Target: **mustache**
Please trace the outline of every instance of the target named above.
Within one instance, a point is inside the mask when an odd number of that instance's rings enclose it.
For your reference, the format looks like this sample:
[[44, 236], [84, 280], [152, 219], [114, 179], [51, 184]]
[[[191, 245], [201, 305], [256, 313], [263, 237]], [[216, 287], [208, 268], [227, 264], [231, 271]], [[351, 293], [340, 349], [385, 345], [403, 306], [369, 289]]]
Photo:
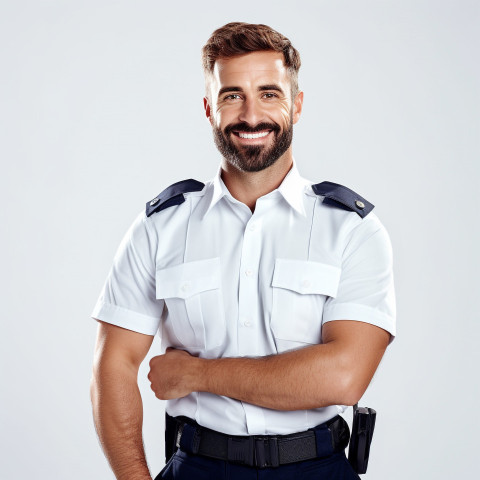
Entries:
[[254, 127], [252, 127], [248, 124], [244, 122], [240, 122], [240, 123], [229, 125], [225, 127], [224, 132], [226, 135], [230, 134], [234, 131], [240, 131], [250, 133], [256, 133], [261, 131], [270, 130], [274, 131], [276, 133], [280, 132], [281, 128], [278, 124], [270, 123], [265, 123], [267, 122], [260, 123]]

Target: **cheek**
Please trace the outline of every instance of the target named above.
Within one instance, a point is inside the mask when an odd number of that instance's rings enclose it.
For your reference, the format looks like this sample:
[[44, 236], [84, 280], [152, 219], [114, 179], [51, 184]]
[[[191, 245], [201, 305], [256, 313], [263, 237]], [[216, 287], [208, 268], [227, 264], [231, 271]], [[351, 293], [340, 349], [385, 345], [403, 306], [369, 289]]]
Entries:
[[232, 109], [219, 108], [216, 112], [214, 118], [214, 125], [222, 129], [233, 121], [235, 118], [234, 112], [232, 112]]
[[291, 108], [290, 105], [282, 105], [282, 106], [279, 110], [279, 116], [281, 119], [283, 125], [288, 125], [290, 122], [291, 113], [290, 115]]
[[286, 100], [269, 104], [264, 106], [266, 114], [273, 120], [277, 123], [281, 125], [287, 125], [290, 123], [291, 109], [291, 105], [289, 101], [285, 99]]

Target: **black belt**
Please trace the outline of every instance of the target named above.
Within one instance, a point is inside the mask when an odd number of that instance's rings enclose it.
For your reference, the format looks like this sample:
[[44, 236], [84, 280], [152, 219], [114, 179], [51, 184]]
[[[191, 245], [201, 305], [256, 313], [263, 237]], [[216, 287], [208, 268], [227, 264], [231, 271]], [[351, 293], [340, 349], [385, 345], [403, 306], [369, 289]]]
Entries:
[[176, 447], [189, 453], [259, 468], [273, 467], [327, 456], [345, 449], [348, 443], [349, 437], [348, 424], [341, 416], [337, 416], [325, 423], [306, 431], [287, 435], [272, 435], [234, 436], [228, 435], [208, 429], [185, 417], [171, 417], [167, 415], [167, 426], [166, 439], [168, 435], [168, 429], [174, 427], [175, 431]]

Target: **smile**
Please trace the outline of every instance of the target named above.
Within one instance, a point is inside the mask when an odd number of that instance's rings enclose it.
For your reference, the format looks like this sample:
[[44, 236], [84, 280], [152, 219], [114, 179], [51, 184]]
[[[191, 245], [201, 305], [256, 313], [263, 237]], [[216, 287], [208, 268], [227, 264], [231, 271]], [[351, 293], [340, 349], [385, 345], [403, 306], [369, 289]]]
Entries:
[[261, 132], [256, 133], [238, 132], [232, 132], [236, 135], [241, 138], [246, 139], [256, 139], [266, 137], [270, 132], [270, 130]]

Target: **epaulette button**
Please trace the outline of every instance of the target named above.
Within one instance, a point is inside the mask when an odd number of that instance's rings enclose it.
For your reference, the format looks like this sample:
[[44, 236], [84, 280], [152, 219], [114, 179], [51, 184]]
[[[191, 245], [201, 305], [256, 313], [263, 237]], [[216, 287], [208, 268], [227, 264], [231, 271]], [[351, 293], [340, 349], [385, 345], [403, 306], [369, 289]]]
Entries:
[[355, 204], [359, 209], [363, 209], [365, 206], [365, 205], [362, 201], [358, 200], [357, 201], [356, 199]]

